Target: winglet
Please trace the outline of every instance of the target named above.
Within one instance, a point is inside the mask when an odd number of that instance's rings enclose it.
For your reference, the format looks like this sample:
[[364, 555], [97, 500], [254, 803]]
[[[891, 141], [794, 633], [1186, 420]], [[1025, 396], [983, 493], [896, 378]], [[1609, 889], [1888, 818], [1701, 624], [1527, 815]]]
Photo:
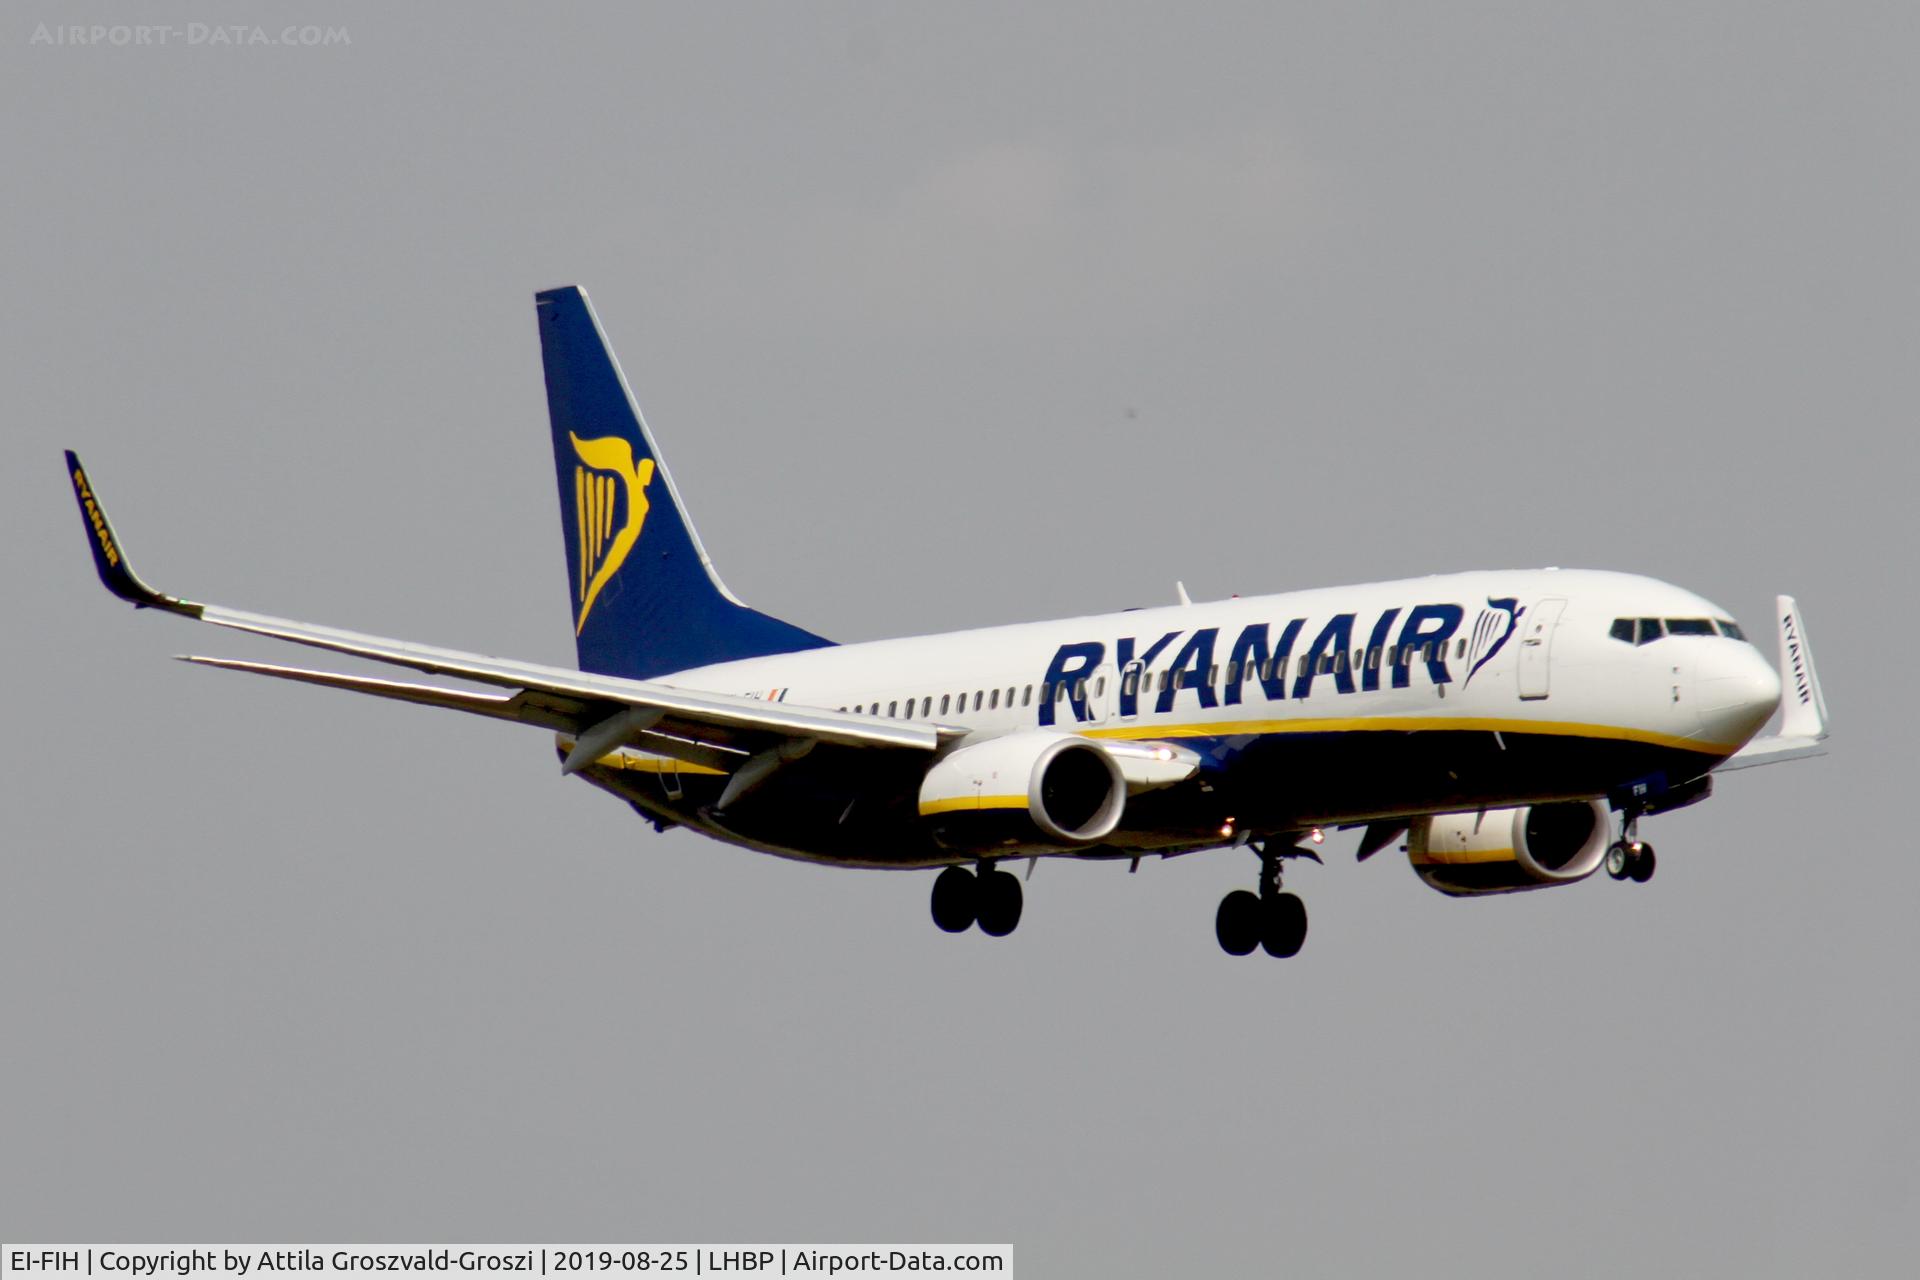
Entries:
[[198, 618], [202, 612], [202, 606], [157, 592], [142, 581], [133, 571], [76, 454], [68, 449], [65, 454], [69, 477], [74, 486], [97, 572], [103, 584], [112, 594], [141, 608], [156, 607]]
[[1803, 618], [1794, 599], [1785, 595], [1777, 597], [1776, 615], [1778, 622], [1782, 692], [1780, 736], [1803, 737], [1818, 741], [1828, 736], [1827, 709], [1811, 653]]

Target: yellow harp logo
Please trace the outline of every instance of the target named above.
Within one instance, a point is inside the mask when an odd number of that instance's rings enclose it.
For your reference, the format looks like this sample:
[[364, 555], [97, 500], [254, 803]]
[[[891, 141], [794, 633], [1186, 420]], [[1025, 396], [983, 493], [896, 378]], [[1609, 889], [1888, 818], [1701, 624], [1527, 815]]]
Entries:
[[[645, 457], [635, 466], [629, 441], [619, 436], [584, 440], [569, 432], [573, 448], [582, 465], [575, 467], [579, 578], [576, 635], [581, 631], [599, 594], [620, 568], [638, 538], [650, 505], [644, 493], [654, 475], [655, 462]], [[624, 520], [615, 531], [616, 511], [624, 504]]]

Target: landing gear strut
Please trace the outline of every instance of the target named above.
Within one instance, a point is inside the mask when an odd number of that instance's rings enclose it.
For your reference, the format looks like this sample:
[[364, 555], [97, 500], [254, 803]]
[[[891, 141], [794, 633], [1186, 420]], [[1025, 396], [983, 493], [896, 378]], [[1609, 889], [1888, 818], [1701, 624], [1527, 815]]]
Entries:
[[1291, 957], [1301, 950], [1308, 930], [1307, 911], [1299, 896], [1282, 890], [1283, 859], [1290, 856], [1315, 856], [1304, 849], [1278, 853], [1262, 849], [1259, 894], [1243, 890], [1232, 891], [1222, 900], [1216, 913], [1216, 937], [1222, 949], [1232, 956], [1248, 955], [1258, 946], [1274, 957]]
[[1652, 846], [1637, 838], [1637, 815], [1630, 814], [1624, 821], [1621, 838], [1609, 846], [1605, 856], [1605, 866], [1609, 876], [1618, 881], [1630, 879], [1637, 883], [1645, 883], [1652, 878], [1656, 865], [1656, 855]]
[[984, 864], [978, 876], [962, 867], [951, 866], [943, 870], [934, 883], [931, 900], [932, 917], [939, 928], [950, 933], [962, 932], [977, 923], [983, 933], [993, 937], [1007, 936], [1016, 928], [1022, 914], [1023, 894], [1019, 879], [1007, 872]]

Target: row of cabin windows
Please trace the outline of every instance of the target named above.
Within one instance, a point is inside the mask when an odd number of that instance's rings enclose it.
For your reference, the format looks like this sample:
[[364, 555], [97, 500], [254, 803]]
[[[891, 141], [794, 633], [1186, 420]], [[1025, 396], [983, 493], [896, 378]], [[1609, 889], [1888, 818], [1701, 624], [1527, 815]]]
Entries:
[[1735, 640], [1745, 640], [1744, 634], [1739, 626], [1731, 620], [1699, 618], [1662, 619], [1656, 618], [1618, 618], [1612, 624], [1609, 635], [1616, 640], [1635, 645], [1646, 645], [1669, 635], [1704, 636], [1722, 635]]
[[[1003, 695], [1000, 689], [940, 696], [936, 712], [932, 695], [887, 702], [883, 713], [880, 702], [853, 705], [853, 713], [912, 719], [963, 713], [971, 711], [1010, 709], [1023, 708], [1033, 705], [1034, 685], [1007, 687]], [[1405, 666], [1414, 661], [1430, 662], [1446, 660], [1445, 646], [1430, 642], [1422, 646], [1404, 645], [1320, 654], [1315, 674], [1345, 673], [1350, 670], [1378, 670], [1384, 661], [1388, 666]], [[1192, 672], [1167, 670], [1159, 672], [1128, 671], [1120, 683], [1121, 691], [1130, 697], [1168, 687], [1191, 688], [1201, 683]], [[1226, 682], [1231, 684], [1256, 678], [1265, 681], [1286, 680], [1291, 658], [1283, 657], [1256, 664], [1226, 663]], [[1081, 677], [1072, 682], [1043, 682], [1040, 686], [1040, 702], [1066, 700], [1085, 701], [1088, 681]], [[1220, 684], [1221, 666], [1213, 663], [1207, 670], [1205, 684]], [[1095, 697], [1105, 695], [1105, 677], [1095, 677], [1092, 692]], [[1456, 641], [1454, 658], [1465, 658], [1466, 640]]]
[[[1032, 705], [1034, 686], [1030, 684], [1023, 687], [1017, 686], [993, 690], [965, 692], [955, 695], [940, 695], [937, 714], [932, 695], [888, 702], [883, 714], [880, 702], [854, 705], [851, 709], [856, 714], [884, 715], [894, 718], [928, 718], [936, 714], [944, 716], [951, 712], [964, 713], [969, 709], [969, 696], [972, 711], [1001, 709], [1002, 705], [1013, 710], [1017, 693], [1019, 707]], [[1041, 687], [1043, 701], [1049, 687], [1043, 683]], [[848, 711], [843, 705], [839, 710]]]
[[[1446, 660], [1445, 648], [1430, 642], [1424, 645], [1375, 646], [1371, 648], [1320, 654], [1315, 669], [1316, 674], [1344, 673], [1350, 670], [1379, 670], [1383, 662], [1389, 666], [1404, 666], [1415, 660], [1429, 662]], [[1171, 683], [1177, 688], [1194, 687], [1201, 683], [1193, 672], [1169, 670], [1161, 672], [1130, 672], [1122, 681], [1122, 690], [1128, 694], [1153, 692], [1156, 687], [1164, 689]], [[1248, 662], [1243, 669], [1238, 661], [1226, 663], [1226, 683], [1233, 684], [1256, 678], [1266, 682], [1286, 679], [1292, 658], [1282, 657], [1257, 664]], [[1208, 667], [1204, 684], [1219, 685], [1221, 669], [1218, 663]], [[1466, 642], [1463, 637], [1454, 645], [1456, 658], [1464, 658]]]

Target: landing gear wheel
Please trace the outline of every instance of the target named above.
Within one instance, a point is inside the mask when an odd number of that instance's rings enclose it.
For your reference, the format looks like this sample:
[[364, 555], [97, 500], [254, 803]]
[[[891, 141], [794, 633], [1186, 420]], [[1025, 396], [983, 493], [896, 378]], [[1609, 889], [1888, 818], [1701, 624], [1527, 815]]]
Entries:
[[1292, 893], [1280, 893], [1261, 902], [1261, 945], [1269, 955], [1281, 958], [1294, 956], [1301, 950], [1307, 934], [1308, 924], [1306, 909], [1302, 900]]
[[1260, 942], [1262, 930], [1261, 900], [1254, 894], [1245, 890], [1237, 890], [1225, 895], [1216, 912], [1216, 935], [1220, 945], [1227, 954], [1238, 956], [1249, 955]]
[[1656, 866], [1656, 855], [1652, 846], [1644, 843], [1639, 845], [1626, 874], [1636, 883], [1645, 883], [1653, 877]]
[[967, 929], [975, 922], [979, 898], [977, 882], [973, 874], [962, 867], [950, 866], [942, 871], [934, 883], [931, 900], [931, 910], [934, 921], [939, 928], [950, 933], [958, 933]]
[[1004, 937], [1015, 929], [1022, 914], [1023, 894], [1020, 882], [1014, 875], [1002, 870], [985, 870], [977, 878], [977, 921], [982, 932], [993, 937]]
[[1616, 841], [1609, 846], [1606, 852], [1604, 865], [1609, 876], [1617, 881], [1627, 880], [1633, 861], [1633, 850], [1625, 841]]

